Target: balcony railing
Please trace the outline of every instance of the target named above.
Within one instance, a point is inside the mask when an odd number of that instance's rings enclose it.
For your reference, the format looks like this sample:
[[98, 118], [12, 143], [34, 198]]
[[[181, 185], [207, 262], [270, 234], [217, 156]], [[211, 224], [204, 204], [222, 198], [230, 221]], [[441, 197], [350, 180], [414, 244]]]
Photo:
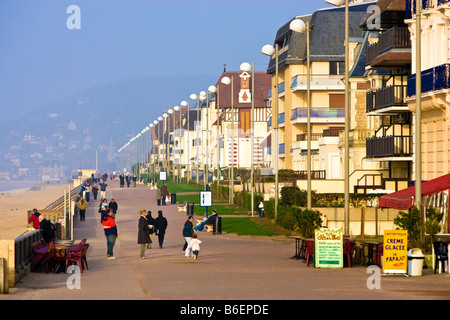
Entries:
[[[344, 118], [345, 116], [345, 109], [343, 108], [311, 108], [310, 113], [310, 117], [313, 118]], [[294, 120], [300, 118], [304, 118], [306, 121], [307, 115], [307, 108], [297, 108], [293, 113], [291, 120]]]
[[393, 49], [404, 48], [411, 48], [411, 44], [410, 35], [408, 28], [400, 27], [393, 27], [380, 35], [378, 42], [371, 45], [366, 49], [366, 65], [371, 65], [376, 58], [380, 55], [388, 51]]
[[389, 136], [385, 137], [366, 139], [366, 154], [368, 158], [374, 158], [397, 157], [410, 157], [412, 154], [412, 136]]
[[[450, 88], [450, 64], [444, 64], [439, 66], [435, 67], [422, 71], [421, 75], [422, 83], [422, 93], [441, 90]], [[407, 96], [412, 96], [416, 95], [416, 74], [408, 76], [408, 81]]]
[[366, 112], [368, 113], [382, 109], [394, 106], [398, 106], [407, 107], [407, 105], [404, 101], [404, 98], [406, 98], [407, 90], [407, 85], [394, 85], [386, 88], [380, 89], [374, 92], [368, 92], [366, 99]]

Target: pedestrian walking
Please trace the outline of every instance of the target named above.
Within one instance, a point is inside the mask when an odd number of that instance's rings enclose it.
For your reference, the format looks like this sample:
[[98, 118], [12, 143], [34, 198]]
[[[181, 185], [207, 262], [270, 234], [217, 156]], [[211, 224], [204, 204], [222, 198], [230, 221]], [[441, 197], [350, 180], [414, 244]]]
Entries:
[[125, 180], [125, 178], [123, 174], [120, 174], [119, 178], [120, 182], [120, 188], [124, 188]]
[[108, 208], [108, 206], [107, 199], [102, 199], [102, 203], [101, 201], [98, 212], [102, 215], [101, 216], [100, 222], [102, 222], [104, 217], [106, 216], [106, 212]]
[[110, 199], [112, 200], [109, 202], [108, 208], [112, 210], [113, 212], [113, 217], [115, 218], [116, 213], [117, 215], [118, 208], [118, 204], [114, 199]]
[[192, 236], [192, 241], [191, 239], [190, 243], [188, 247], [188, 250], [192, 250], [193, 256], [196, 261], [198, 258], [199, 253], [200, 249], [200, 244], [203, 242], [199, 240], [197, 234], [194, 233]]
[[147, 219], [149, 226], [153, 226], [150, 229], [149, 233], [149, 237], [151, 241], [151, 242], [147, 244], [147, 249], [151, 249], [152, 247], [152, 241], [153, 243], [152, 235], [154, 232], [155, 219], [152, 217], [152, 213], [151, 211], [147, 211], [146, 219]]
[[80, 221], [84, 222], [85, 220], [85, 214], [86, 210], [88, 207], [88, 202], [83, 199], [85, 198], [81, 197], [79, 201], [77, 203], [77, 208], [79, 209], [80, 217]]
[[94, 199], [95, 202], [97, 199], [98, 192], [99, 190], [97, 184], [94, 184], [93, 188], [92, 186], [92, 191]]
[[166, 205], [166, 201], [169, 195], [168, 189], [165, 183], [163, 183], [163, 185], [161, 187], [161, 200], [162, 205]]
[[106, 215], [103, 219], [102, 223], [105, 234], [105, 235], [107, 242], [107, 258], [110, 259], [115, 259], [113, 252], [113, 249], [115, 245], [116, 240], [118, 236], [118, 232], [117, 227], [115, 220], [112, 216], [112, 210], [107, 209], [106, 211]]
[[167, 220], [163, 215], [163, 213], [160, 209], [158, 212], [158, 216], [155, 220], [155, 233], [158, 237], [158, 241], [160, 249], [162, 249], [164, 240], [165, 234], [168, 224]]
[[185, 250], [185, 257], [188, 258], [190, 257], [191, 250], [189, 248], [190, 242], [194, 233], [193, 226], [194, 217], [191, 215], [190, 215], [184, 225], [182, 233], [187, 246]]
[[150, 225], [147, 219], [147, 214], [146, 210], [139, 210], [140, 216], [138, 223], [138, 244], [140, 244], [140, 258], [142, 259], [146, 259], [145, 252], [146, 246], [152, 242], [151, 238], [150, 237], [150, 230], [154, 227]]
[[159, 207], [161, 204], [162, 199], [161, 198], [161, 189], [160, 185], [157, 185], [156, 196], [156, 202]]
[[104, 182], [100, 183], [100, 190], [101, 198], [102, 200], [106, 198], [106, 191], [107, 183], [103, 181]]

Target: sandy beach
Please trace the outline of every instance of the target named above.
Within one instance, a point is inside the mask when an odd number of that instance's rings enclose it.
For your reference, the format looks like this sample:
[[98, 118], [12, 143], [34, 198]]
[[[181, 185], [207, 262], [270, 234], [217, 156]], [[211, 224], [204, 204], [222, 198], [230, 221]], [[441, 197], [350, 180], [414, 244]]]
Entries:
[[36, 208], [39, 210], [44, 208], [59, 198], [64, 195], [64, 191], [69, 189], [69, 183], [56, 183], [54, 184], [45, 184], [37, 185], [31, 188], [6, 191], [0, 191], [0, 239], [14, 239], [27, 231], [27, 211]]

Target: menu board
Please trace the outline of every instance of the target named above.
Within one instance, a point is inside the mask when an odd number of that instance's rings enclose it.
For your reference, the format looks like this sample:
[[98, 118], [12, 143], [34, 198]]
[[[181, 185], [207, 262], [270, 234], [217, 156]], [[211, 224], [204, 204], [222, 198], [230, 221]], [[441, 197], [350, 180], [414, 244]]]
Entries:
[[315, 267], [322, 268], [343, 268], [343, 237], [341, 229], [333, 229], [323, 228], [315, 231], [315, 247], [314, 251], [315, 261]]
[[383, 272], [385, 273], [406, 274], [407, 270], [407, 230], [384, 230], [383, 251]]

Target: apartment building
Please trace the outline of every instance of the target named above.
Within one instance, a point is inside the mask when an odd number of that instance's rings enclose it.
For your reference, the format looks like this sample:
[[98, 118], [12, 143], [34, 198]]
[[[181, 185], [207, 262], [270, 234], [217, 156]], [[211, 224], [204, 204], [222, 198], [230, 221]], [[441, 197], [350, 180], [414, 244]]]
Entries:
[[[345, 86], [343, 81], [345, 68], [344, 40], [345, 36], [345, 15], [344, 8], [329, 8], [318, 10], [314, 14], [297, 17], [310, 24], [311, 98], [311, 127], [312, 179], [342, 180], [344, 176], [343, 167], [344, 147], [340, 133], [345, 129]], [[291, 31], [289, 27], [291, 20], [278, 30], [274, 43], [278, 48], [278, 79], [275, 79], [276, 69], [276, 56], [271, 57], [267, 71], [272, 77], [272, 88], [275, 88], [278, 80], [279, 88], [278, 92], [271, 92], [270, 101], [272, 108], [278, 98], [279, 114], [278, 119], [271, 119], [270, 125], [273, 129], [272, 121], [278, 121], [279, 133], [279, 168], [302, 172], [306, 172], [307, 154], [307, 58], [306, 34]], [[360, 51], [363, 47], [364, 33], [359, 26], [368, 15], [368, 8], [377, 2], [352, 3], [349, 9], [351, 68], [354, 69], [356, 61], [361, 57]], [[313, 184], [313, 189], [321, 191], [317, 184]], [[360, 160], [351, 159], [350, 163], [360, 163]], [[272, 149], [278, 144], [272, 138]], [[352, 111], [356, 99], [352, 99]], [[361, 89], [366, 90], [365, 83]], [[272, 155], [272, 161], [277, 161]], [[357, 154], [365, 154], [364, 151]], [[352, 169], [358, 166], [352, 165]]]

